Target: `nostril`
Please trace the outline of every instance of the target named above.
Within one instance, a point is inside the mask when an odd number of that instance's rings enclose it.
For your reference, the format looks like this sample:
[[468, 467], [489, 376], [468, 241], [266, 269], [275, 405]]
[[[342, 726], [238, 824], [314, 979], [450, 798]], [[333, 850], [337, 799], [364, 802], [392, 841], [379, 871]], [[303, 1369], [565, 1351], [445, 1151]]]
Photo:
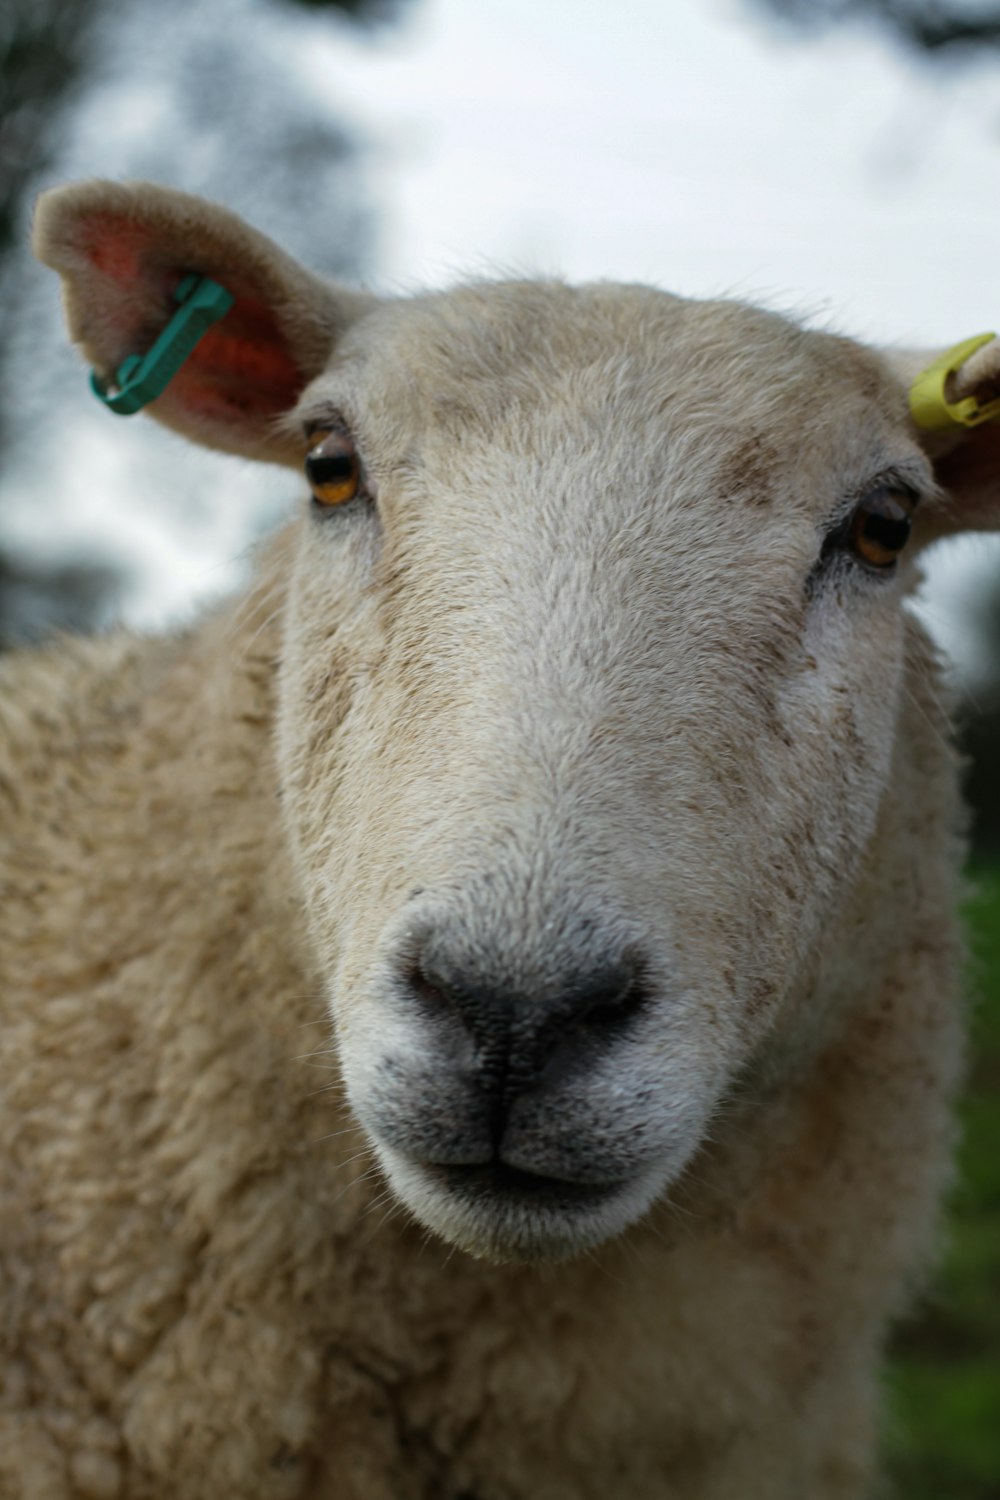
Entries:
[[410, 991], [436, 1009], [449, 1006], [452, 1001], [448, 984], [432, 970], [426, 967], [419, 958], [410, 967], [406, 977]]
[[588, 993], [581, 998], [577, 1010], [577, 1021], [596, 1030], [610, 1030], [625, 1023], [644, 1007], [648, 994], [638, 965], [623, 963], [612, 972], [600, 976]]
[[589, 1048], [614, 1042], [619, 1035], [627, 1031], [634, 1018], [645, 1008], [648, 992], [639, 965], [624, 960], [592, 974], [587, 980], [566, 993], [564, 1005], [557, 1008], [539, 1030], [539, 1043], [544, 1054], [567, 1050], [573, 1053], [580, 1044]]
[[641, 962], [625, 954], [583, 972], [568, 973], [563, 984], [554, 989], [550, 981], [538, 990], [490, 982], [467, 965], [459, 973], [449, 964], [442, 968], [426, 950], [413, 956], [403, 975], [409, 995], [431, 1016], [456, 1020], [482, 1045], [487, 1045], [492, 1054], [501, 1043], [508, 1046], [511, 1030], [528, 1045], [546, 1052], [571, 1036], [609, 1039], [644, 1008], [648, 994]]

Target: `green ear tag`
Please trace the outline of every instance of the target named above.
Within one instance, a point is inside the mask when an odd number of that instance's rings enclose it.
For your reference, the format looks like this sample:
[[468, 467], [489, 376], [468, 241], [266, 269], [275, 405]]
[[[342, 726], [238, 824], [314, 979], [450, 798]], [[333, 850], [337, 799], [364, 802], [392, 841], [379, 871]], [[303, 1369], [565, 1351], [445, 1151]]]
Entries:
[[96, 395], [111, 411], [121, 415], [133, 414], [159, 396], [211, 326], [225, 316], [235, 299], [222, 285], [208, 278], [191, 275], [182, 280], [174, 296], [180, 307], [146, 354], [128, 356], [116, 371], [113, 390], [92, 371], [89, 384]]

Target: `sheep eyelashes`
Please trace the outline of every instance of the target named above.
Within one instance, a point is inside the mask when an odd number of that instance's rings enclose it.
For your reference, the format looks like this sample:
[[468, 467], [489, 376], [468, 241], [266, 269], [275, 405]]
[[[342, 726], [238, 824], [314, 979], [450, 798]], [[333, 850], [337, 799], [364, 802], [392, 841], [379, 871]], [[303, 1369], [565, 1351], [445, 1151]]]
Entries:
[[309, 451], [305, 461], [305, 470], [314, 501], [318, 507], [332, 507], [344, 504], [355, 497], [359, 492], [361, 480], [360, 464], [352, 442], [346, 434], [335, 431], [317, 431], [309, 434]]

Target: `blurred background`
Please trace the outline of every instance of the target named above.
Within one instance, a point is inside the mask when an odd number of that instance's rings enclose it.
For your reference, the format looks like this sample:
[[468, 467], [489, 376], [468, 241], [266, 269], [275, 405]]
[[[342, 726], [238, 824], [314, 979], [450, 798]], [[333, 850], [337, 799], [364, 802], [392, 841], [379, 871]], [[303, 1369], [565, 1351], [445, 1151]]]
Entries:
[[[467, 0], [19, 0], [2, 0], [0, 29], [0, 650], [63, 628], [98, 629], [118, 620], [150, 630], [179, 623], [244, 577], [253, 540], [283, 516], [297, 487], [287, 474], [192, 450], [150, 423], [111, 418], [87, 392], [84, 371], [64, 343], [55, 280], [25, 253], [32, 200], [46, 184], [79, 176], [148, 177], [225, 201], [317, 269], [391, 293], [487, 272], [646, 280], [687, 295], [744, 297], [867, 341], [930, 347], [1000, 327], [1000, 290], [991, 267], [1000, 247], [1000, 4], [983, 0]], [[944, 542], [930, 555], [921, 611], [953, 664], [960, 695], [974, 817], [972, 928], [975, 1043], [947, 1255], [940, 1279], [894, 1343], [887, 1437], [898, 1494], [910, 1500], [995, 1500], [1000, 1494], [1000, 591], [1000, 538]]]

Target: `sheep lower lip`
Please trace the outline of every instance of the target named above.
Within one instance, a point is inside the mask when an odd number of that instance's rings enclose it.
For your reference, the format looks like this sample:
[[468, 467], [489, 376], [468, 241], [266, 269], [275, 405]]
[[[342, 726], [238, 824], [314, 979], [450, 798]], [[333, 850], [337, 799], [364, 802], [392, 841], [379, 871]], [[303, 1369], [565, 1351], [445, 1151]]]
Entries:
[[466, 1198], [479, 1199], [503, 1197], [543, 1202], [550, 1207], [588, 1207], [616, 1193], [621, 1185], [607, 1182], [580, 1182], [535, 1174], [496, 1161], [484, 1165], [435, 1167], [435, 1171], [448, 1188]]

